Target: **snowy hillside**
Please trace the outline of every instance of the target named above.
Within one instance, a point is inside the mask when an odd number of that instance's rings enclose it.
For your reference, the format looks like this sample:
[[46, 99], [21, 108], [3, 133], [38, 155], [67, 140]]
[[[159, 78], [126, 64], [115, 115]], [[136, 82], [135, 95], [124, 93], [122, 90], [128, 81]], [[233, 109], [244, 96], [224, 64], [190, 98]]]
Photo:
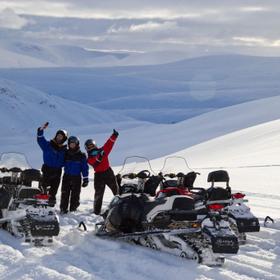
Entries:
[[4, 49], [0, 48], [0, 68], [20, 68], [25, 67], [23, 68], [46, 67], [55, 67], [56, 65], [50, 62], [44, 60], [40, 58], [31, 57], [24, 54], [16, 53], [12, 52], [9, 50]]
[[[37, 40], [26, 41], [20, 38], [16, 40], [7, 39], [0, 42], [0, 68], [28, 68], [51, 67], [108, 67], [117, 66], [140, 65], [151, 65], [167, 63], [185, 59], [190, 55], [186, 52], [180, 51], [153, 51], [147, 52], [123, 50], [94, 49], [80, 46], [75, 44], [71, 46], [71, 42], [59, 43], [43, 43]], [[192, 56], [194, 56], [195, 52], [192, 52]]]
[[[132, 120], [119, 114], [107, 112], [105, 115], [103, 111], [73, 101], [69, 101], [62, 98], [46, 94], [37, 90], [17, 84], [13, 82], [5, 80], [0, 80], [0, 117], [2, 121], [0, 136], [2, 144], [5, 138], [6, 143], [10, 143], [7, 139], [16, 137], [20, 137], [19, 144], [23, 141], [29, 141], [34, 136], [34, 132], [40, 123], [41, 124], [47, 120], [51, 123], [50, 129], [53, 134], [55, 127], [64, 127], [65, 125], [73, 127], [80, 127], [83, 123], [85, 131], [89, 130], [94, 131], [92, 127], [97, 125], [118, 122], [125, 122], [129, 127], [129, 124]], [[135, 125], [135, 121], [133, 121], [133, 125]]]
[[200, 114], [220, 108], [262, 98], [280, 95], [280, 89], [279, 72], [280, 58], [253, 57], [232, 55], [223, 56], [213, 56], [190, 59], [163, 65], [120, 67], [92, 68], [66, 68], [44, 69], [0, 69], [1, 76], [30, 86], [51, 94], [81, 102], [112, 112], [122, 113], [139, 120], [150, 121], [158, 123], [171, 123], [181, 121]]
[[126, 51], [100, 50], [85, 48], [73, 45], [51, 45], [47, 46], [36, 43], [20, 41], [10, 42], [0, 42], [0, 68], [29, 68], [52, 67], [104, 67], [136, 65], [147, 65], [167, 63], [182, 59], [187, 57], [187, 54], [180, 52], [156, 52], [146, 53]]
[[[2, 123], [0, 142], [3, 151], [14, 151], [19, 143], [34, 165], [39, 166], [41, 161], [41, 153], [34, 140], [34, 134], [37, 127], [47, 120], [51, 123], [46, 133], [47, 138], [53, 137], [56, 129], [65, 128], [72, 134], [80, 135], [81, 141], [93, 137], [101, 146], [114, 128], [119, 129], [121, 133], [117, 148], [112, 155], [112, 164], [120, 164], [127, 155], [139, 154], [154, 158], [178, 151], [194, 145], [244, 128], [279, 119], [280, 97], [273, 97], [250, 102], [213, 111], [179, 123], [170, 125], [158, 125], [150, 123], [140, 122], [106, 110], [100, 110], [78, 103], [69, 101], [9, 82], [2, 80], [1, 85], [0, 113], [3, 120], [8, 120]], [[26, 129], [26, 123], [30, 124]], [[34, 150], [39, 151], [34, 154]]]
[[76, 46], [68, 45], [57, 45], [51, 46], [41, 45], [37, 43], [31, 43], [22, 41], [8, 42], [10, 41], [0, 43], [0, 68], [22, 68], [57, 67], [85, 67], [113, 65], [130, 55], [130, 53], [112, 52], [99, 51], [91, 50]]

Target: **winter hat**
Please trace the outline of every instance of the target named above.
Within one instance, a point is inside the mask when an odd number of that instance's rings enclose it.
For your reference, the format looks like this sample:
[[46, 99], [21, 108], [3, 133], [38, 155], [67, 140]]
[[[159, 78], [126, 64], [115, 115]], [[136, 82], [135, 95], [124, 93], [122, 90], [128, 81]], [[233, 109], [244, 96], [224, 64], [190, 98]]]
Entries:
[[93, 149], [97, 147], [96, 144], [96, 142], [92, 139], [87, 139], [84, 144], [84, 146], [87, 151], [91, 151]]
[[56, 139], [57, 135], [61, 134], [59, 135], [62, 135], [64, 137], [62, 141], [63, 144], [67, 139], [68, 138], [68, 134], [66, 130], [63, 130], [61, 129], [57, 131], [55, 137]]

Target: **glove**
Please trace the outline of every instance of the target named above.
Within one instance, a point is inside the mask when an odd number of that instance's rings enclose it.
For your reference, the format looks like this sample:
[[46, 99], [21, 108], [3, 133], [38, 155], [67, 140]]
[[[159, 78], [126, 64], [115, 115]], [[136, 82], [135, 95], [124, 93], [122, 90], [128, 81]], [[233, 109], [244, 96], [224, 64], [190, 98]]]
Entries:
[[118, 131], [117, 132], [114, 128], [113, 130], [113, 135], [117, 137], [118, 137], [119, 134]]
[[49, 122], [44, 123], [40, 128], [39, 126], [38, 131], [41, 131], [47, 128], [49, 124]]
[[87, 187], [89, 182], [88, 178], [84, 178], [83, 180], [82, 187]]

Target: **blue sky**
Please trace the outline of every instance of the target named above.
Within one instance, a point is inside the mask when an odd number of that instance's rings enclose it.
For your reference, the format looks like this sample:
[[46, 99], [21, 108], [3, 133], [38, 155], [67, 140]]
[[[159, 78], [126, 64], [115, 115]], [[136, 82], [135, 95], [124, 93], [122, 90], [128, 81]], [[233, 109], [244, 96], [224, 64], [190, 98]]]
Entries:
[[46, 0], [0, 0], [0, 34], [2, 38], [17, 38], [39, 41], [52, 44], [64, 42], [96, 49], [120, 49], [143, 52], [154, 51], [182, 51], [192, 53], [222, 53], [226, 52], [245, 53], [260, 55], [280, 55], [280, 34], [279, 30], [280, 22], [280, 1], [246, 1], [235, 0], [219, 1], [215, 0], [207, 1], [154, 0], [150, 1], [145, 0], [139, 1], [128, 0], [124, 1], [108, 0], [104, 1], [74, 0], [62, 1]]

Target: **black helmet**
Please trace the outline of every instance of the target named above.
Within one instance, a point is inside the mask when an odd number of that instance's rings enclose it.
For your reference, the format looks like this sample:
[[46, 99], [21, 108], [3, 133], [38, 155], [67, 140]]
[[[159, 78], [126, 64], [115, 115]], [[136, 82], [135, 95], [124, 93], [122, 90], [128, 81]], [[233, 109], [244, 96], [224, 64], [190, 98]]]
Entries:
[[78, 147], [80, 142], [79, 139], [79, 138], [75, 136], [70, 136], [68, 139], [68, 145], [70, 145], [70, 143], [75, 143]]
[[89, 139], [85, 141], [84, 146], [87, 151], [89, 151], [95, 148], [96, 148], [96, 143], [93, 139]]
[[62, 141], [61, 142], [63, 143], [67, 140], [68, 136], [68, 134], [66, 130], [63, 130], [61, 129], [57, 131], [55, 137], [56, 139], [57, 135], [61, 134], [59, 135], [62, 135], [64, 137]]

